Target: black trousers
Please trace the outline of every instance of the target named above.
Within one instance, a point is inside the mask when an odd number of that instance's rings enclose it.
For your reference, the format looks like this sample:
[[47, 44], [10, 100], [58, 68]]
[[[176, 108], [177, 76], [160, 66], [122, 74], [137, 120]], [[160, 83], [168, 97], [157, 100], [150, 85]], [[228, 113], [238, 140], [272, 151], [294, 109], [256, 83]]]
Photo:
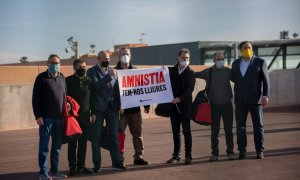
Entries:
[[176, 109], [177, 108], [173, 108], [171, 116], [170, 116], [172, 128], [173, 138], [174, 148], [173, 152], [173, 156], [181, 156], [181, 144], [180, 127], [180, 123], [182, 126], [184, 138], [185, 146], [186, 157], [187, 155], [189, 156], [191, 155], [192, 145], [192, 139], [190, 127], [190, 119], [188, 115], [187, 115], [182, 109], [180, 114]]
[[242, 153], [246, 153], [247, 139], [246, 127], [246, 123], [248, 112], [250, 112], [252, 119], [254, 135], [255, 148], [257, 153], [263, 152], [264, 150], [263, 144], [264, 140], [263, 116], [262, 105], [258, 104], [249, 104], [239, 103], [241, 104], [236, 104], [236, 109], [235, 114], [236, 118], [237, 134], [237, 138], [238, 150]]
[[85, 165], [86, 154], [87, 144], [87, 132], [88, 124], [90, 121], [90, 114], [88, 113], [80, 113], [79, 116], [78, 122], [82, 130], [82, 135], [79, 137], [68, 142], [68, 154], [69, 168], [72, 169], [80, 169], [84, 167]]
[[220, 122], [222, 116], [224, 126], [225, 136], [227, 148], [226, 153], [229, 154], [233, 154], [234, 143], [233, 142], [233, 135], [232, 131], [233, 125], [233, 107], [231, 102], [227, 104], [211, 104], [212, 110], [212, 115], [211, 134], [211, 144], [212, 154], [218, 156], [219, 154], [219, 140]]

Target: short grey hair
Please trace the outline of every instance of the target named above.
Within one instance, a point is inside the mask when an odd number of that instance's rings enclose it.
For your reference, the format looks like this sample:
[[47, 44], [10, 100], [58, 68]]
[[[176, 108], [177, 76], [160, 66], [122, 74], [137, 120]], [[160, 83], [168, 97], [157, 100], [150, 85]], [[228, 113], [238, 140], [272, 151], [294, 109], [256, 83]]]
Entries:
[[186, 53], [190, 55], [190, 53], [189, 49], [185, 48], [183, 48], [179, 50], [178, 53], [178, 57], [181, 56], [182, 53]]
[[214, 58], [218, 55], [222, 55], [224, 58], [224, 53], [219, 51], [218, 51], [213, 54], [213, 58]]

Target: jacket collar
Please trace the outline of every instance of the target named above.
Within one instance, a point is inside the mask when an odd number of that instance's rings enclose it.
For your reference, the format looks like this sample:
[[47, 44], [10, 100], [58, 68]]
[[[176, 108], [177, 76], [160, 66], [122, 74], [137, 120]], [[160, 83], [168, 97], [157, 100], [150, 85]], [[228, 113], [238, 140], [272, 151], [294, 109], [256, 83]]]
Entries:
[[[118, 69], [122, 69], [121, 62], [119, 61], [116, 66], [115, 68]], [[129, 65], [128, 69], [133, 69], [133, 66], [130, 62]]]
[[[181, 74], [185, 73], [185, 72], [190, 70], [190, 67], [189, 64]], [[178, 73], [178, 70], [179, 66], [178, 68], [179, 64], [178, 63], [173, 66], [176, 70]]]

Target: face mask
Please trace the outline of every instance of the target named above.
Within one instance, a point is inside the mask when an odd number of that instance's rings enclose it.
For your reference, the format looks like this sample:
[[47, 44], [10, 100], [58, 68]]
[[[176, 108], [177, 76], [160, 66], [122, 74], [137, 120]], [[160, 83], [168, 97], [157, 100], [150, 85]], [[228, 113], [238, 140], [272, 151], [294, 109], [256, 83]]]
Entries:
[[181, 68], [185, 68], [189, 65], [189, 61], [182, 60], [180, 63]]
[[216, 68], [220, 69], [223, 68], [225, 63], [224, 60], [219, 60], [221, 61], [217, 61], [215, 62]]
[[49, 72], [54, 74], [55, 73], [59, 72], [60, 70], [60, 64], [49, 64], [48, 67]]
[[246, 58], [249, 58], [253, 55], [253, 51], [250, 49], [246, 49], [242, 51], [242, 56]]
[[101, 64], [102, 67], [108, 67], [109, 65], [109, 61], [103, 61]]
[[121, 62], [125, 64], [128, 64], [130, 60], [130, 57], [128, 55], [125, 55], [121, 56]]
[[79, 68], [81, 69], [76, 69], [76, 74], [80, 77], [84, 77], [86, 73], [86, 69], [84, 68]]

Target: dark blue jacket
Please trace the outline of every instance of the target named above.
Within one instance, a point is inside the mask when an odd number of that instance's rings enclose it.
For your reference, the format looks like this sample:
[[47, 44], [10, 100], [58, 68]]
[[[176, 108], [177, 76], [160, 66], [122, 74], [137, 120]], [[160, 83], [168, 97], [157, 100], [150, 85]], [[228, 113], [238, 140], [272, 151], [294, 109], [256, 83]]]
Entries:
[[104, 75], [104, 73], [98, 65], [96, 65], [87, 70], [87, 75], [91, 80], [92, 82], [90, 88], [90, 104], [91, 114], [95, 114], [95, 110], [105, 112], [109, 108], [113, 108], [117, 112], [120, 108], [120, 98], [118, 81], [116, 79], [116, 81], [113, 87], [110, 84], [112, 79], [109, 74]]
[[250, 61], [250, 63], [246, 72], [244, 76], [242, 76], [240, 69], [240, 64], [242, 60], [242, 58], [240, 58], [234, 61], [232, 65], [232, 81], [235, 83], [234, 88], [234, 99], [236, 104], [242, 103], [249, 104], [262, 104], [262, 96], [269, 96], [269, 91], [270, 87], [269, 82], [269, 78], [266, 61], [256, 56], [253, 56]]

